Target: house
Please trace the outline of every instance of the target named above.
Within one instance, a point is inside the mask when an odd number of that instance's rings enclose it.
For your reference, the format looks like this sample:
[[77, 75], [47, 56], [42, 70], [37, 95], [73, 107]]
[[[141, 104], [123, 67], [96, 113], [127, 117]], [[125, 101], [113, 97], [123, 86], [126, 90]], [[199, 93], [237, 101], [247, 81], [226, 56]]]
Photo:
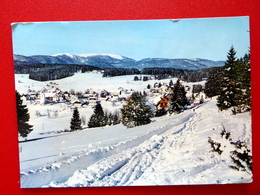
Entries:
[[201, 104], [199, 100], [195, 100], [193, 104], [195, 106], [196, 105], [200, 105]]
[[113, 92], [109, 95], [112, 97], [118, 97], [119, 95], [119, 93], [117, 92]]
[[66, 91], [63, 93], [63, 98], [67, 100], [69, 99], [70, 95], [70, 93]]
[[102, 92], [101, 90], [100, 97], [102, 98], [106, 98], [110, 93], [108, 91], [104, 90]]
[[79, 101], [77, 96], [72, 95], [70, 98], [70, 101], [73, 102]]
[[82, 103], [79, 101], [77, 101], [73, 103], [73, 107], [74, 106], [78, 108], [82, 106]]
[[161, 99], [157, 104], [156, 106], [158, 107], [158, 105], [160, 109], [164, 109], [168, 107], [168, 102], [166, 98], [161, 98]]
[[26, 99], [29, 100], [36, 100], [38, 98], [38, 94], [33, 92], [28, 93], [30, 94], [26, 94]]
[[108, 96], [104, 93], [101, 93], [100, 96], [102, 98], [106, 98]]
[[88, 102], [93, 104], [97, 102], [97, 98], [93, 96], [91, 98], [90, 96], [88, 100], [90, 101]]
[[60, 98], [58, 94], [54, 93], [41, 93], [40, 96], [40, 103], [43, 104], [51, 102], [59, 102], [60, 100]]
[[154, 89], [150, 89], [151, 94], [152, 93], [157, 93], [155, 92], [159, 90]]
[[58, 94], [54, 93], [45, 93], [45, 98], [49, 101], [55, 102], [59, 102], [60, 100], [60, 98]]

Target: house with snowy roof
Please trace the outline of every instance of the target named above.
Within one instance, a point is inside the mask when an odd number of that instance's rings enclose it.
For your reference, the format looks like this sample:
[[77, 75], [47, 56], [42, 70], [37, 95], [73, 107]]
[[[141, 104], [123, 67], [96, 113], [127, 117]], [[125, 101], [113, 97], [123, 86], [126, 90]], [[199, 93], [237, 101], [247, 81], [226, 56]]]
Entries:
[[40, 95], [40, 104], [44, 104], [53, 102], [57, 102], [56, 103], [60, 101], [60, 96], [58, 94], [54, 93], [43, 93], [43, 91]]

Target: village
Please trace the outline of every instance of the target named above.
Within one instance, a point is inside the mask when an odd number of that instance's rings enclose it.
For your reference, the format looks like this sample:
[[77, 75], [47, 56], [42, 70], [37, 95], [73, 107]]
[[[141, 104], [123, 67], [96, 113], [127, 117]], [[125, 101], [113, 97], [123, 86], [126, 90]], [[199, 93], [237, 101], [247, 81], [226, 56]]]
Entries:
[[[70, 109], [86, 107], [87, 106], [92, 106], [92, 107], [98, 103], [105, 102], [110, 102], [112, 106], [116, 106], [116, 104], [124, 105], [126, 101], [131, 95], [136, 90], [132, 89], [127, 89], [123, 87], [118, 87], [117, 90], [109, 91], [105, 89], [101, 90], [101, 89], [96, 90], [92, 89], [87, 89], [83, 92], [72, 89], [68, 91], [64, 91], [60, 89], [59, 84], [54, 81], [51, 81], [46, 83], [44, 87], [40, 90], [31, 90], [32, 87], [28, 86], [27, 93], [21, 94], [22, 98], [24, 104], [39, 105], [51, 105], [63, 103], [67, 105]], [[152, 100], [151, 107], [153, 110], [162, 109], [167, 109], [169, 105], [170, 100], [169, 95], [173, 93], [173, 87], [174, 85], [171, 78], [169, 83], [157, 81], [153, 79], [154, 83], [153, 85], [149, 84], [147, 86], [143, 91], [139, 91], [142, 95], [147, 96], [148, 99]], [[188, 99], [189, 105], [198, 105], [204, 102], [205, 94], [203, 93], [205, 80], [204, 79], [202, 84], [188, 83], [184, 81], [180, 82], [185, 85], [185, 89], [186, 95]], [[146, 82], [144, 81], [138, 81], [141, 82]]]

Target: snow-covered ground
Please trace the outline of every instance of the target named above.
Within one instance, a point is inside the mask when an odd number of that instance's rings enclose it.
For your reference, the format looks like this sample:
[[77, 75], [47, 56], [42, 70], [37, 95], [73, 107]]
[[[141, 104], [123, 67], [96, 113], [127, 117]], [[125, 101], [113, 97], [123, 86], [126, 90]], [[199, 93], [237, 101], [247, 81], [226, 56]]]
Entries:
[[[233, 164], [230, 157], [230, 151], [235, 150], [234, 146], [220, 136], [223, 126], [231, 133], [232, 141], [244, 141], [251, 151], [251, 118], [250, 113], [231, 115], [230, 111], [219, 112], [216, 106], [216, 97], [208, 100], [193, 109], [188, 109], [181, 113], [154, 118], [151, 124], [132, 128], [127, 128], [121, 124], [117, 125], [90, 129], [84, 126], [83, 130], [75, 132], [63, 132], [69, 128], [72, 111], [62, 103], [41, 105], [27, 104], [31, 115], [30, 124], [34, 125], [34, 130], [28, 137], [28, 141], [19, 143], [20, 151], [21, 186], [25, 188], [38, 187], [65, 187], [88, 186], [116, 186], [159, 185], [204, 184], [245, 183], [251, 182], [252, 176], [245, 172], [232, 170], [228, 166]], [[145, 90], [149, 82], [152, 86], [155, 81], [144, 82], [140, 81], [133, 81], [134, 76], [127, 76], [107, 78], [102, 78], [100, 74], [78, 74], [72, 77], [55, 81], [61, 90], [68, 90], [72, 89], [85, 91], [87, 87], [97, 90], [117, 90], [119, 86], [126, 89]], [[46, 83], [29, 80], [27, 75], [16, 75], [16, 89], [21, 93], [26, 92], [29, 87], [39, 91]], [[209, 137], [221, 144], [222, 154], [220, 155], [215, 152], [211, 152], [212, 148], [208, 142]], [[90, 105], [79, 109], [81, 115], [85, 115], [87, 119], [94, 112]], [[48, 118], [45, 110], [58, 110], [59, 116]], [[108, 109], [119, 109], [122, 105], [111, 106], [109, 102], [103, 102], [102, 107]], [[36, 109], [43, 113], [40, 117], [35, 116]], [[194, 82], [186, 84], [192, 86]], [[169, 82], [169, 78], [163, 82]]]

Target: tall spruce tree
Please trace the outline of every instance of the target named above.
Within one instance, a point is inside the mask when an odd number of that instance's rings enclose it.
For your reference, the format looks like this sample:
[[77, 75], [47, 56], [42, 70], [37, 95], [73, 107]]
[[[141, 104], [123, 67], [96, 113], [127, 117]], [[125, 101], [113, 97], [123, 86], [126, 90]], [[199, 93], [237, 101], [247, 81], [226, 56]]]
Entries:
[[80, 130], [82, 129], [81, 124], [81, 120], [78, 109], [76, 107], [73, 112], [73, 115], [71, 119], [70, 126], [71, 131], [75, 131]]
[[141, 96], [138, 92], [134, 92], [128, 100], [127, 104], [123, 106], [122, 110], [121, 108], [122, 118], [122, 123], [129, 128], [142, 125], [149, 124], [151, 121], [152, 114], [151, 109], [146, 103], [145, 98]]
[[237, 92], [234, 97], [234, 101], [235, 100], [237, 105], [232, 108], [232, 110], [234, 114], [243, 112], [250, 111], [251, 109], [251, 93], [250, 74], [250, 65], [249, 54], [245, 54], [245, 56], [239, 60], [237, 61], [237, 65], [236, 84], [236, 92]]
[[172, 87], [174, 85], [172, 79], [171, 79], [169, 83], [169, 87]]
[[180, 82], [180, 78], [179, 78], [176, 83], [173, 89], [173, 94], [171, 94], [171, 106], [169, 110], [171, 112], [177, 111], [178, 112], [184, 109], [184, 106], [187, 105], [188, 101], [186, 95], [185, 89], [183, 85]]
[[92, 114], [88, 123], [88, 126], [89, 128], [98, 127], [106, 126], [107, 122], [107, 115], [105, 115], [105, 114], [102, 107], [100, 103], [97, 103], [94, 109], [94, 114]]
[[245, 105], [244, 109], [248, 111], [252, 110], [251, 109], [251, 75], [250, 58], [250, 50], [248, 54], [247, 54], [243, 57], [244, 67], [244, 71], [241, 72], [244, 73], [243, 82], [244, 95]]
[[27, 106], [25, 105], [23, 105], [23, 100], [21, 99], [21, 95], [16, 90], [16, 100], [17, 112], [18, 128], [18, 132], [21, 137], [26, 138], [31, 131], [33, 131], [32, 127], [33, 127], [32, 125], [28, 124], [30, 117]]
[[234, 99], [236, 92], [237, 94], [236, 87], [236, 64], [237, 66], [236, 52], [232, 46], [228, 53], [226, 62], [225, 63], [223, 71], [223, 78], [221, 82], [221, 89], [220, 94], [217, 99], [217, 105], [220, 110], [220, 111], [231, 108], [232, 107], [237, 105], [235, 99]]
[[223, 78], [222, 69], [218, 68], [211, 70], [208, 75], [207, 82], [205, 84], [205, 89], [204, 91], [207, 97], [211, 97], [210, 98], [214, 96], [220, 95], [221, 89], [221, 83]]
[[233, 115], [234, 114], [251, 110], [251, 98], [250, 75], [250, 65], [249, 54], [247, 54], [241, 59], [237, 60], [236, 55], [233, 45], [228, 53], [227, 60], [224, 67], [223, 72], [223, 78], [221, 82], [221, 90], [220, 94], [217, 99], [217, 106], [219, 107], [220, 111], [232, 108]]

